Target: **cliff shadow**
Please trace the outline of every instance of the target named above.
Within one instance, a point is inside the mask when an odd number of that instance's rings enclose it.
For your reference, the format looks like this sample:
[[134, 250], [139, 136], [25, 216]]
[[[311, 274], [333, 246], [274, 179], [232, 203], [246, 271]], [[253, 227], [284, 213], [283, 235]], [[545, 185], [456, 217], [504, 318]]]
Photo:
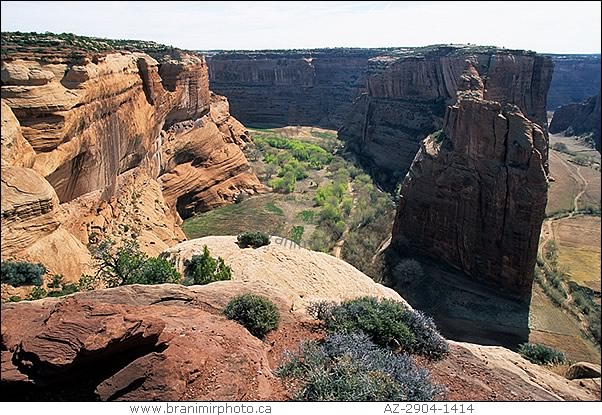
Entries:
[[528, 342], [530, 333], [529, 326], [530, 294], [525, 298], [519, 298], [509, 293], [505, 293], [496, 288], [475, 280], [444, 263], [425, 257], [411, 257], [420, 263], [424, 272], [422, 276], [409, 279], [395, 279], [395, 268], [399, 261], [391, 263], [391, 279], [393, 288], [409, 302], [411, 306], [422, 311], [434, 319], [442, 335], [451, 340], [506, 347], [515, 351], [521, 343]]

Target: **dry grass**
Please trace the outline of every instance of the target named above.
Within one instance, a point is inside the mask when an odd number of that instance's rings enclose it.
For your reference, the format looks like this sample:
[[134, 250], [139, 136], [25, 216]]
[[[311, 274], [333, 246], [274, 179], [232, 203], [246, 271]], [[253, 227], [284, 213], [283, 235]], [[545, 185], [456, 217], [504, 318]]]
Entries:
[[601, 256], [600, 251], [596, 251], [583, 248], [575, 248], [560, 244], [558, 251], [558, 262], [561, 268], [565, 270], [566, 274], [574, 281], [581, 285], [587, 286], [599, 292], [601, 287], [600, 278], [600, 266]]

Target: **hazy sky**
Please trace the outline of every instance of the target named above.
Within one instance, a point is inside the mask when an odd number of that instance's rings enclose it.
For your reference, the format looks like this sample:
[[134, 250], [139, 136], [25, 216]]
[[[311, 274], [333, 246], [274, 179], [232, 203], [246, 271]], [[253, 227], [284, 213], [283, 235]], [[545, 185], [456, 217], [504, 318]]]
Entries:
[[1, 1], [1, 31], [31, 31], [72, 32], [77, 34], [102, 37], [152, 40], [187, 49], [239, 49], [414, 46], [447, 43], [467, 43], [492, 45], [554, 53], [601, 53], [601, 2], [421, 2], [364, 1], [352, 2], [111, 2], [75, 2]]

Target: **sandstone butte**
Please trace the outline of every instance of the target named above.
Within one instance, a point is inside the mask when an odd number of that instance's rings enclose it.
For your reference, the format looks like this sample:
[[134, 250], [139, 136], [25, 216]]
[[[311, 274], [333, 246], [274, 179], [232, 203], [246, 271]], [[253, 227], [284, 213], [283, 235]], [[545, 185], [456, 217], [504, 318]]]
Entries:
[[168, 54], [156, 53], [154, 58], [143, 52], [113, 51], [96, 54], [56, 54], [51, 57], [24, 52], [2, 60], [2, 257], [44, 263], [51, 274], [59, 273], [73, 281], [89, 269], [90, 255], [85, 246], [91, 241], [109, 236], [118, 239], [125, 229], [139, 232], [141, 248], [149, 254], [155, 255], [185, 238], [179, 227], [182, 218], [229, 203], [240, 193], [254, 193], [262, 190], [262, 186], [254, 174], [241, 150], [250, 139], [243, 125], [229, 115], [228, 100], [209, 91], [207, 66], [203, 57], [171, 49]]
[[464, 73], [460, 79], [457, 103], [448, 107], [442, 129], [423, 140], [420, 148], [400, 189], [400, 200], [393, 230], [393, 242], [405, 240], [420, 253], [443, 260], [475, 278], [490, 282], [509, 291], [528, 296], [531, 290], [540, 232], [547, 201], [547, 179], [546, 175], [547, 141], [545, 130], [527, 118], [516, 105], [504, 104], [486, 99], [485, 83], [474, 66], [477, 62], [467, 61]]
[[[306, 304], [316, 299], [340, 300], [367, 295], [404, 301], [397, 293], [376, 283], [350, 265], [329, 255], [277, 243], [274, 238], [270, 245], [256, 249], [238, 247], [235, 237], [208, 237], [179, 244], [169, 249], [182, 261], [201, 250], [204, 244], [232, 265], [234, 279], [202, 286], [185, 286], [167, 284], [156, 286], [134, 285], [75, 294], [63, 298], [2, 304], [2, 347], [1, 351], [3, 392], [20, 398], [48, 400], [58, 397], [68, 400], [282, 400], [291, 399], [291, 388], [274, 374], [274, 370], [283, 360], [285, 350], [295, 351], [301, 340], [322, 337], [321, 329], [305, 313]], [[515, 353], [503, 348], [451, 342], [451, 356], [441, 362], [428, 364], [434, 380], [445, 386], [447, 392], [440, 399], [459, 400], [600, 400], [599, 378], [568, 380], [542, 367], [530, 363]], [[238, 324], [225, 318], [221, 311], [230, 298], [244, 292], [251, 292], [268, 297], [276, 303], [281, 314], [281, 324], [263, 341], [259, 340]]]

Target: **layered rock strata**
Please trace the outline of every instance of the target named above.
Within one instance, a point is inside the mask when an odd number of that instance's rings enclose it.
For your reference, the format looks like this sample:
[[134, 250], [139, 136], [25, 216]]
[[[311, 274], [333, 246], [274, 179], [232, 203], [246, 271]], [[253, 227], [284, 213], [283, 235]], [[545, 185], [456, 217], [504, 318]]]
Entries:
[[245, 124], [282, 126], [287, 125], [305, 125], [336, 129], [342, 125], [354, 99], [365, 86], [365, 76], [368, 59], [382, 53], [380, 49], [325, 49], [323, 50], [286, 51], [228, 52], [209, 55], [208, 59], [211, 87], [215, 92], [228, 97], [233, 115]]
[[498, 286], [505, 290], [526, 296], [531, 288], [541, 225], [544, 218], [547, 199], [547, 181], [545, 167], [545, 158], [540, 149], [545, 148], [547, 142], [544, 130], [525, 116], [517, 106], [483, 99], [483, 93], [465, 92], [459, 94], [459, 102], [447, 108], [443, 129], [430, 135], [423, 141], [410, 169], [401, 186], [401, 195], [393, 230], [394, 241], [407, 241], [415, 252], [445, 261], [472, 277]]
[[595, 95], [600, 90], [601, 64], [601, 57], [598, 53], [597, 55], [550, 55], [554, 63], [554, 71], [548, 95], [547, 105], [548, 111], [555, 111], [558, 107], [573, 103], [580, 103]]
[[[249, 138], [243, 126], [230, 115], [227, 100], [210, 92], [205, 58], [171, 49], [168, 54], [155, 53], [154, 57], [142, 52], [121, 52], [57, 54], [53, 59], [36, 57], [35, 52], [2, 59], [2, 259], [28, 257], [33, 243], [40, 244], [42, 235], [57, 235], [58, 230], [71, 241], [64, 246], [71, 248], [76, 241], [81, 245], [77, 251], [93, 239], [111, 235], [118, 238], [125, 226], [141, 235], [143, 248], [153, 255], [185, 238], [178, 225], [183, 217], [232, 202], [239, 193], [254, 193], [262, 188], [241, 150]], [[76, 276], [77, 270], [58, 268], [55, 272]], [[61, 241], [54, 244], [62, 256], [71, 255], [70, 249], [60, 249]]]
[[[446, 107], [456, 101], [456, 93], [461, 87], [467, 59], [472, 62], [472, 67], [481, 81], [483, 98], [487, 100], [515, 104], [528, 119], [536, 123], [546, 130], [546, 97], [552, 73], [552, 59], [531, 52], [472, 47], [443, 47], [413, 49], [371, 59], [368, 66], [367, 91], [359, 97], [348, 120], [339, 132], [340, 137], [348, 142], [352, 150], [361, 157], [365, 165], [373, 168], [381, 182], [392, 185], [403, 179], [424, 137], [433, 131], [442, 128]], [[544, 146], [540, 151], [547, 165], [547, 151]]]
[[572, 103], [557, 108], [550, 124], [550, 133], [563, 133], [567, 136], [585, 136], [586, 140], [594, 146], [600, 151], [601, 149], [601, 134], [600, 130], [601, 120], [601, 109], [600, 90], [597, 95], [589, 98], [581, 103]]

